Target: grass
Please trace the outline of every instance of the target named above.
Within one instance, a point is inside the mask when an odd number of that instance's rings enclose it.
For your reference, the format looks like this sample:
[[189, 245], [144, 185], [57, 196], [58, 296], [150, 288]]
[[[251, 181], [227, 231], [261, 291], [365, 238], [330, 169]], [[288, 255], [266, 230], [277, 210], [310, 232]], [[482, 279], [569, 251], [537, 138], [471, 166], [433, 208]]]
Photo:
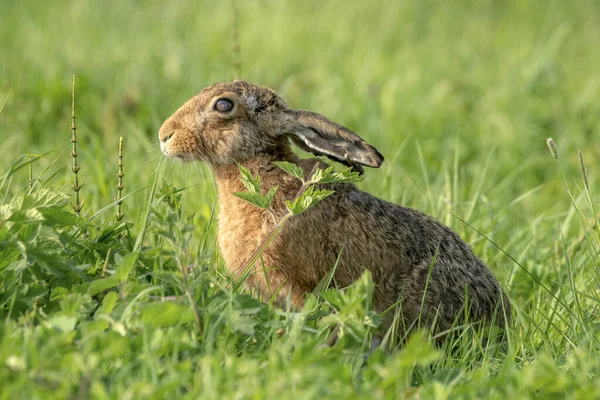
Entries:
[[[600, 80], [597, 75], [600, 8], [596, 2], [520, 1], [397, 2], [293, 1], [143, 3], [84, 1], [42, 3], [26, 0], [0, 3], [0, 176], [0, 398], [33, 398], [327, 398], [595, 398], [600, 396], [600, 279], [599, 186]], [[509, 295], [514, 308], [514, 328], [509, 331], [506, 351], [482, 347], [477, 334], [467, 333], [437, 349], [423, 333], [412, 336], [404, 347], [388, 355], [369, 351], [369, 333], [378, 320], [367, 301], [372, 285], [367, 277], [345, 290], [325, 290], [297, 314], [273, 308], [230, 284], [215, 244], [216, 196], [209, 170], [204, 165], [164, 162], [157, 143], [157, 128], [177, 107], [207, 84], [236, 77], [271, 86], [294, 107], [315, 110], [357, 131], [387, 157], [381, 169], [367, 171], [361, 186], [380, 197], [428, 212], [456, 230], [494, 272]], [[72, 211], [71, 75], [77, 79], [76, 107], [80, 195], [86, 202], [78, 219]], [[116, 201], [120, 135], [124, 138], [122, 210]], [[331, 348], [324, 345], [333, 326], [343, 326], [343, 337]], [[547, 150], [546, 137], [554, 137], [557, 159]]]

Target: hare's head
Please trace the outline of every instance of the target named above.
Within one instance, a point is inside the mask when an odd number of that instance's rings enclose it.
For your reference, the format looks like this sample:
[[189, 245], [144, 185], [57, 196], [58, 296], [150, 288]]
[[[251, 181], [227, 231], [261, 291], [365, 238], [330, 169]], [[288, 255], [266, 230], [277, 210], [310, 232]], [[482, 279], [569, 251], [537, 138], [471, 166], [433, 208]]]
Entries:
[[361, 165], [372, 167], [379, 167], [383, 161], [381, 154], [356, 134], [316, 113], [302, 110], [291, 110], [275, 92], [265, 87], [256, 86], [243, 81], [235, 81], [231, 83], [220, 83], [206, 88], [179, 108], [160, 128], [159, 135], [161, 150], [165, 155], [185, 160], [203, 160], [213, 165], [234, 164], [262, 154], [284, 154], [288, 152], [289, 140], [301, 148], [317, 155], [323, 155], [362, 171]]

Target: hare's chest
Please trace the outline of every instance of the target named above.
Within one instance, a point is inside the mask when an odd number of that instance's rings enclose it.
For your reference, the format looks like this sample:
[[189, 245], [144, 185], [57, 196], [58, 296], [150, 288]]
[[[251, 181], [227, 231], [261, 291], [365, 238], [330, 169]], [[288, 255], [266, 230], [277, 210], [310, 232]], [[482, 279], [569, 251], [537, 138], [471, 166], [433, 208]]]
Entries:
[[236, 273], [250, 258], [268, 234], [268, 229], [264, 226], [269, 216], [264, 216], [260, 211], [248, 208], [234, 213], [230, 213], [226, 210], [222, 210], [219, 217], [218, 240], [219, 247], [227, 268]]

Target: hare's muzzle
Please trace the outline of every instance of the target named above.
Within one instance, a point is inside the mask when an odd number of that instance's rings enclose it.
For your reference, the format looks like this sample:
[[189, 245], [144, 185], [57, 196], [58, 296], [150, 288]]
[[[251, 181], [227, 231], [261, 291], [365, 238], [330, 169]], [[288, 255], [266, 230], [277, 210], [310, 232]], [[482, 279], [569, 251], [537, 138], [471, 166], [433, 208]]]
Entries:
[[167, 150], [167, 143], [172, 136], [173, 136], [175, 132], [171, 131], [166, 134], [162, 135], [164, 134], [160, 131], [159, 135], [161, 152], [166, 156], [170, 155]]
[[166, 156], [172, 156], [167, 150], [167, 142], [172, 138], [176, 131], [173, 126], [166, 121], [161, 127], [158, 134], [160, 143], [161, 152]]
[[199, 140], [197, 136], [194, 132], [169, 118], [162, 126], [159, 131], [159, 138], [161, 151], [165, 156], [178, 159], [182, 161], [194, 161], [198, 159], [200, 155], [199, 146]]

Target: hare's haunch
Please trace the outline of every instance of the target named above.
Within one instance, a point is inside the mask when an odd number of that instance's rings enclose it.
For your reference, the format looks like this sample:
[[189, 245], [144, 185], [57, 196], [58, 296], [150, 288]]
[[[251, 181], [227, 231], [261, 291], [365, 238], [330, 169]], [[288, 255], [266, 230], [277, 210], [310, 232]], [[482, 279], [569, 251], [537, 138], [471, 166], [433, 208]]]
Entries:
[[[398, 302], [403, 326], [410, 327], [417, 320], [428, 325], [435, 324], [436, 330], [448, 329], [458, 319], [466, 315], [470, 322], [493, 321], [502, 327], [510, 316], [510, 306], [494, 276], [455, 232], [421, 212], [382, 200], [345, 183], [331, 184], [335, 193], [304, 213], [290, 219], [274, 242], [265, 249], [256, 267], [261, 271], [250, 275], [245, 282], [266, 296], [275, 296], [282, 304], [289, 299], [300, 308], [306, 293], [311, 292], [338, 261], [333, 280], [342, 286], [350, 285], [367, 268], [371, 273], [375, 284], [373, 306], [380, 313]], [[296, 162], [307, 174], [318, 162], [322, 168], [327, 166], [316, 159], [300, 159], [290, 149], [290, 143], [316, 155], [325, 156], [361, 171], [363, 166], [380, 167], [384, 157], [354, 132], [316, 113], [290, 109], [274, 91], [242, 81], [210, 85], [188, 101], [163, 123], [159, 133], [161, 149], [165, 155], [185, 160], [203, 160], [210, 165], [216, 177], [220, 202], [219, 245], [227, 266], [233, 273], [238, 272], [273, 227], [273, 216], [268, 212], [243, 201], [232, 193], [244, 191], [237, 164], [241, 164], [260, 176], [263, 191], [278, 185], [272, 208], [281, 216], [286, 213], [285, 201], [294, 198], [300, 186], [300, 181], [273, 165], [273, 161]]]

